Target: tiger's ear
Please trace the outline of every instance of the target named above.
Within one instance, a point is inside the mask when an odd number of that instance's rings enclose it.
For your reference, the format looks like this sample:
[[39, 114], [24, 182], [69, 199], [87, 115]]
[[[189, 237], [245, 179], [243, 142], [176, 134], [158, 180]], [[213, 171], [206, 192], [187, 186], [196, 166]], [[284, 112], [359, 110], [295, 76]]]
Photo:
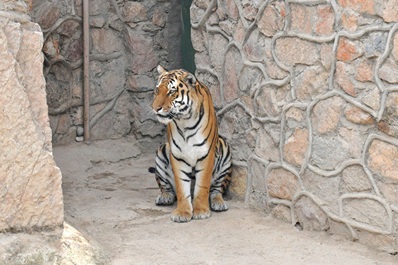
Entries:
[[196, 78], [193, 74], [189, 73], [187, 77], [186, 78], [186, 79], [190, 85], [194, 86], [196, 83]]
[[158, 65], [157, 68], [158, 73], [161, 74], [165, 73], [168, 71], [160, 65]]

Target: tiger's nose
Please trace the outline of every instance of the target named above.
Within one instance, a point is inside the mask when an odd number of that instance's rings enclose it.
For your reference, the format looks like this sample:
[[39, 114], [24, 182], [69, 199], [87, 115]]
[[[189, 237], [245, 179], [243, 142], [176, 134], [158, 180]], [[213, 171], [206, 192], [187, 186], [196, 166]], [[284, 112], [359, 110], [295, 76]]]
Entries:
[[157, 114], [162, 108], [162, 107], [158, 107], [156, 110]]

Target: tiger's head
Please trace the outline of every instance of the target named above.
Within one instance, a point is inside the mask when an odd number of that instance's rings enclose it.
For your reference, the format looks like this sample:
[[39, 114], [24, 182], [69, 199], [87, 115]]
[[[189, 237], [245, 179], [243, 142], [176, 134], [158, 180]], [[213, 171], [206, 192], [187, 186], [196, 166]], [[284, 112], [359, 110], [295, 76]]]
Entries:
[[160, 74], [158, 80], [154, 93], [154, 98], [152, 106], [153, 111], [155, 112], [159, 121], [166, 124], [173, 120], [177, 120], [189, 117], [191, 112], [192, 107], [195, 101], [196, 83], [196, 79], [194, 75], [182, 69], [169, 71], [165, 70], [160, 64], [157, 68], [158, 73]]

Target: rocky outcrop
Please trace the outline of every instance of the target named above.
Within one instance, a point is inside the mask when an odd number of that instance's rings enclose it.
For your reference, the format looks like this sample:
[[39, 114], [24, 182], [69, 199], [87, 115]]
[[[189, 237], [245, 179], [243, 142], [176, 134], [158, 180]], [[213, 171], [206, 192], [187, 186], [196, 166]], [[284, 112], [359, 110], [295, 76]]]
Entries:
[[52, 155], [51, 132], [49, 125], [48, 110], [46, 102], [45, 82], [42, 69], [43, 57], [41, 50], [43, 42], [43, 36], [40, 28], [36, 23], [28, 22], [26, 14], [19, 12], [25, 3], [18, 1], [10, 1], [5, 3], [5, 9], [10, 16], [0, 14], [0, 56], [1, 60], [0, 75], [0, 179], [2, 185], [0, 192], [0, 231], [10, 231], [29, 230], [60, 227], [63, 223], [63, 203], [61, 185], [61, 172], [55, 163]]
[[0, 5], [0, 179], [0, 264], [53, 264], [58, 258], [58, 253], [61, 248], [61, 240], [64, 217], [63, 196], [61, 186], [61, 173], [55, 162], [52, 154], [51, 131], [49, 124], [48, 110], [43, 72], [43, 55], [41, 50], [43, 43], [43, 34], [38, 24], [32, 22], [27, 14], [29, 10], [29, 1], [17, 1], [5, 0]]

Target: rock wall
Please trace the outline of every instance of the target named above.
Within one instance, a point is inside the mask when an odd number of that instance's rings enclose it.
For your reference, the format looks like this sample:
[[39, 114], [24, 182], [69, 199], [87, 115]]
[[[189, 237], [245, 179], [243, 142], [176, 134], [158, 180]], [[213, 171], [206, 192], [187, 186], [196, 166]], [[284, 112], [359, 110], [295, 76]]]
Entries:
[[1, 185], [0, 194], [0, 232], [13, 231], [29, 231], [37, 229], [61, 227], [63, 223], [63, 202], [61, 186], [61, 172], [55, 163], [52, 155], [51, 132], [49, 125], [48, 110], [46, 102], [45, 81], [43, 75], [43, 55], [41, 51], [43, 43], [43, 37], [40, 27], [35, 23], [31, 22], [28, 15], [29, 7], [25, 1], [3, 1], [0, 5], [0, 134], [0, 181]]
[[310, 230], [319, 230], [342, 235], [393, 253], [397, 251], [398, 225], [398, 114], [396, 106], [398, 102], [398, 33], [398, 1], [339, 0], [311, 1], [264, 1], [234, 0], [210, 1], [196, 0], [191, 7], [192, 40], [196, 53], [195, 58], [198, 78], [206, 83], [211, 89], [218, 112], [221, 132], [232, 146], [234, 163], [234, 177], [231, 189], [233, 194], [244, 199], [248, 205], [271, 212], [277, 217]]
[[[90, 116], [90, 135], [93, 140], [98, 139], [118, 138], [128, 135], [134, 135], [137, 139], [146, 138], [150, 139], [164, 134], [164, 126], [158, 123], [151, 114], [150, 103], [157, 74], [155, 68], [159, 63], [169, 68], [181, 67], [180, 42], [181, 28], [179, 0], [156, 1], [94, 0], [89, 2], [90, 46], [90, 99], [91, 103]], [[44, 45], [43, 50], [45, 57], [44, 71], [47, 83], [47, 97], [54, 144], [63, 144], [75, 141], [76, 136], [83, 136], [83, 90], [82, 53], [83, 49], [82, 36], [82, 0], [74, 1], [55, 0], [51, 1], [33, 0], [32, 18], [42, 27], [44, 34]]]

